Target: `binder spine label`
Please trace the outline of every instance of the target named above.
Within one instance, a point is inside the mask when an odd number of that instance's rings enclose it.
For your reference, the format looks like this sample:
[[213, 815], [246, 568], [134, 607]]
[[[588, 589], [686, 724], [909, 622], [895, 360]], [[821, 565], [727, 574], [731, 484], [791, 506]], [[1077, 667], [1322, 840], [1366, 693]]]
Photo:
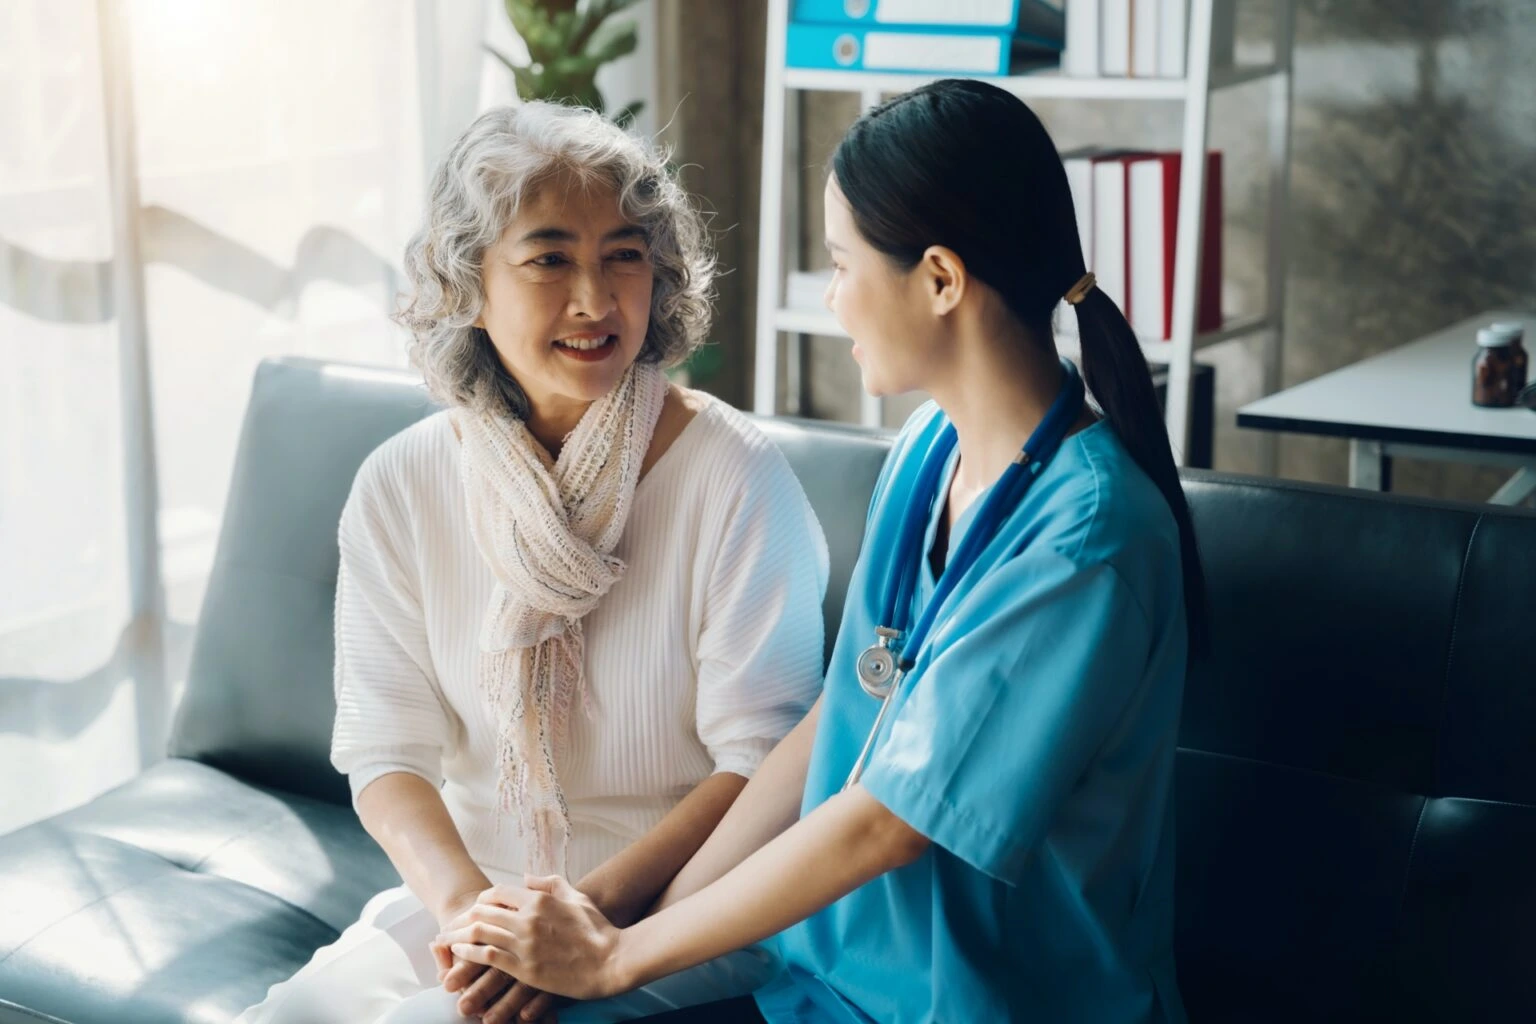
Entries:
[[867, 70], [959, 72], [972, 72], [980, 74], [998, 73], [1006, 70], [1003, 37], [894, 33], [871, 31], [866, 37], [864, 45], [864, 66]]
[[928, 0], [878, 0], [875, 11], [875, 21], [885, 24], [919, 24], [1011, 28], [1014, 21], [1016, 0], [946, 0], [941, 5]]

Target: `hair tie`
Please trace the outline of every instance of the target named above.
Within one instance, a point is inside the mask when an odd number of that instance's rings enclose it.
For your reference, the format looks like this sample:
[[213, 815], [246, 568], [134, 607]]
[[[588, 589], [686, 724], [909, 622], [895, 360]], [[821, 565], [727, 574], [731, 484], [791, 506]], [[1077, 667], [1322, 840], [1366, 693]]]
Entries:
[[1091, 272], [1086, 272], [1066, 293], [1064, 298], [1067, 303], [1076, 306], [1096, 285], [1096, 276]]

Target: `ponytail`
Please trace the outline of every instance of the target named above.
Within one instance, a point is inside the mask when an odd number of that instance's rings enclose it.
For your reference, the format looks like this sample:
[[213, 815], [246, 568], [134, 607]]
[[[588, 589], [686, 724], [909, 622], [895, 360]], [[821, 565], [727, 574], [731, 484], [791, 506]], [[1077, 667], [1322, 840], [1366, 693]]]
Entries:
[[1051, 317], [1066, 290], [1078, 313], [1084, 379], [1127, 451], [1167, 500], [1179, 532], [1189, 648], [1196, 657], [1208, 649], [1205, 585], [1189, 511], [1145, 359], [1135, 335], [1117, 306], [1084, 275], [1084, 260], [1068, 179], [1056, 147], [1039, 118], [1016, 96], [975, 78], [935, 81], [881, 104], [858, 119], [833, 154], [831, 172], [848, 202], [860, 235], [902, 271], [915, 267], [930, 244], [944, 244], [961, 256], [971, 274], [996, 290], [1035, 344], [1052, 347]]
[[1173, 457], [1164, 419], [1139, 340], [1118, 307], [1103, 291], [1090, 285], [1074, 306], [1077, 314], [1084, 381], [1125, 448], [1162, 494], [1173, 514], [1179, 535], [1189, 648], [1192, 657], [1203, 657], [1210, 649], [1205, 582], [1190, 512]]

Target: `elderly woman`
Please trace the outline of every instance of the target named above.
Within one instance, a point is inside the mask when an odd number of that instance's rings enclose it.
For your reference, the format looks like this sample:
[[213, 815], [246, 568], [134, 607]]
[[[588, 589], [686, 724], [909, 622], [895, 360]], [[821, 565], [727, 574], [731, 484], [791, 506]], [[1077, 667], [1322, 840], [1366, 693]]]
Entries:
[[[819, 692], [826, 557], [822, 533], [780, 453], [741, 415], [712, 397], [669, 384], [661, 368], [687, 357], [706, 332], [712, 264], [700, 219], [654, 149], [591, 112], [532, 102], [485, 113], [460, 137], [434, 179], [425, 225], [405, 254], [415, 296], [400, 318], [415, 336], [411, 354], [433, 395], [448, 407], [386, 441], [360, 468], [340, 524], [333, 763], [348, 776], [362, 823], [388, 854], [406, 884], [378, 894], [340, 937], [241, 1018], [247, 1022], [447, 1022], [473, 1015], [492, 1022], [545, 1015], [551, 1001], [504, 974], [459, 961], [442, 969], [428, 948], [434, 936], [491, 885], [533, 874], [563, 874], [617, 921], [639, 918], [713, 829], [769, 750], [805, 713]], [[767, 954], [749, 949], [618, 1000], [564, 1010], [565, 1020], [622, 1019], [750, 991], [773, 974]]]

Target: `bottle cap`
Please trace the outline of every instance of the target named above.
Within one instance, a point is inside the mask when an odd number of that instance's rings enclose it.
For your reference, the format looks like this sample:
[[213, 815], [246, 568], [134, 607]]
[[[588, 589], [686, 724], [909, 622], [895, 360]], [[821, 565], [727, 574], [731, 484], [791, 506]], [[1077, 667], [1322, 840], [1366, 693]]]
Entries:
[[1502, 347], [1521, 341], [1523, 337], [1523, 324], [1519, 322], [1500, 322], [1481, 329], [1477, 335], [1477, 344], [1485, 348]]

